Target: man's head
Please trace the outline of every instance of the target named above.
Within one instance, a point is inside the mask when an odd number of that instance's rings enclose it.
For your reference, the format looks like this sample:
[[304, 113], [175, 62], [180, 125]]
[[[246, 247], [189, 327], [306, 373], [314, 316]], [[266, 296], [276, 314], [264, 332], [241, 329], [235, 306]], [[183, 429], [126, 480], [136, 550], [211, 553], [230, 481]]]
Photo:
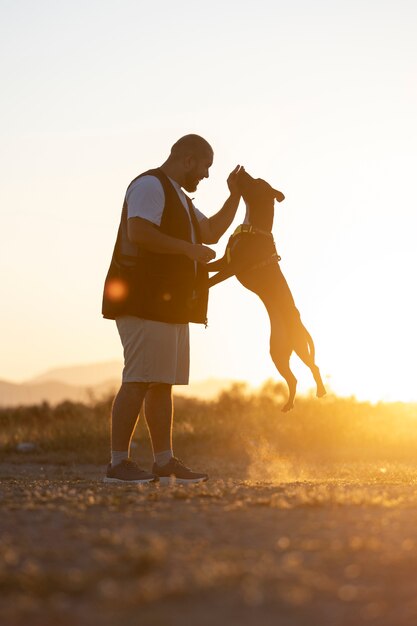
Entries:
[[163, 167], [168, 175], [172, 177], [185, 189], [190, 192], [195, 191], [200, 181], [204, 178], [209, 178], [209, 169], [213, 162], [214, 153], [212, 148], [208, 142], [201, 136], [194, 134], [190, 134], [182, 137], [172, 146], [170, 155]]

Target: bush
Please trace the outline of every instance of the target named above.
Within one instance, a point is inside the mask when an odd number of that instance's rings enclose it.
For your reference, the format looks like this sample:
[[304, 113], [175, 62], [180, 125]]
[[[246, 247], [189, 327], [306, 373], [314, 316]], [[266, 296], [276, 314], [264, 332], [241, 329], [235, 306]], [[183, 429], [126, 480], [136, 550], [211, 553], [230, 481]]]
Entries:
[[[316, 462], [347, 461], [415, 461], [417, 445], [417, 404], [383, 403], [374, 405], [351, 398], [328, 397], [320, 401], [312, 397], [298, 397], [295, 409], [289, 413], [281, 413], [286, 388], [269, 380], [257, 393], [251, 393], [243, 382], [236, 384], [212, 401], [178, 397], [175, 402], [175, 447], [181, 454], [202, 455], [212, 458], [228, 458], [239, 462], [245, 454], [256, 454], [257, 448], [267, 445], [271, 454], [299, 457]], [[0, 445], [2, 458], [16, 459], [16, 445], [22, 442], [31, 442], [37, 445], [32, 459], [83, 462], [106, 463], [109, 453], [109, 419], [112, 397], [88, 404], [64, 402], [53, 407], [47, 403], [33, 406], [0, 409]], [[140, 443], [141, 454], [151, 455], [145, 422], [141, 419], [135, 437]]]

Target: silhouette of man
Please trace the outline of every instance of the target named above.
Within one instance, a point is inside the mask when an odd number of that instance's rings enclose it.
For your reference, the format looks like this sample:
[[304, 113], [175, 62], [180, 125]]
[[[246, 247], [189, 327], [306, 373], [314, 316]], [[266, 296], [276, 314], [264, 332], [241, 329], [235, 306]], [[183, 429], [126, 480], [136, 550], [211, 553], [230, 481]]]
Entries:
[[[238, 165], [226, 179], [230, 194], [220, 211], [210, 218], [204, 216], [183, 191], [194, 192], [202, 179], [208, 178], [213, 159], [213, 149], [205, 139], [194, 133], [181, 138], [173, 145], [169, 156], [162, 166], [139, 175], [127, 188], [120, 225], [112, 260], [105, 284], [103, 299], [103, 316], [115, 320], [124, 350], [124, 367], [121, 387], [114, 400], [111, 419], [111, 460], [104, 480], [108, 482], [137, 483], [174, 480], [184, 483], [207, 481], [207, 474], [191, 470], [174, 456], [172, 442], [173, 412], [172, 384], [189, 384], [189, 322], [205, 323], [208, 297], [207, 273], [206, 264], [215, 257], [215, 252], [204, 244], [216, 243], [233, 221], [240, 199], [237, 181]], [[143, 402], [154, 455], [152, 473], [142, 469], [129, 457], [130, 443]]]

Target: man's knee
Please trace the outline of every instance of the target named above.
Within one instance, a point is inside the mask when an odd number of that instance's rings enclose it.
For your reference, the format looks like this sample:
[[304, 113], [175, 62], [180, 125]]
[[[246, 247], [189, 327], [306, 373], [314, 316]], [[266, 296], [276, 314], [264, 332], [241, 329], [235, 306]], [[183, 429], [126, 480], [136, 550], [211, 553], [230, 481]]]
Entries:
[[123, 382], [120, 390], [123, 394], [136, 395], [143, 395], [147, 390], [149, 386], [149, 383], [143, 382]]
[[163, 388], [168, 388], [168, 389], [172, 388], [172, 384], [160, 382], [149, 382], [151, 383], [147, 383], [150, 388], [156, 388], [154, 387]]
[[171, 393], [172, 389], [172, 385], [166, 383], [156, 382], [154, 383], [148, 383], [148, 391], [154, 392], [157, 393]]

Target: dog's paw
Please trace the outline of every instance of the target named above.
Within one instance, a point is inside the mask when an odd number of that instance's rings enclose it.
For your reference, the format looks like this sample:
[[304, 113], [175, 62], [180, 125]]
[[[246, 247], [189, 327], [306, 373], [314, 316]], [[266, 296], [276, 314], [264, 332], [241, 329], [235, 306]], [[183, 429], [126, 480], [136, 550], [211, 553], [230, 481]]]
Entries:
[[294, 402], [290, 401], [288, 401], [283, 407], [281, 411], [285, 413], [288, 412], [294, 408]]
[[327, 392], [324, 386], [318, 386], [317, 389], [316, 396], [317, 398], [321, 398], [325, 396], [327, 393]]

